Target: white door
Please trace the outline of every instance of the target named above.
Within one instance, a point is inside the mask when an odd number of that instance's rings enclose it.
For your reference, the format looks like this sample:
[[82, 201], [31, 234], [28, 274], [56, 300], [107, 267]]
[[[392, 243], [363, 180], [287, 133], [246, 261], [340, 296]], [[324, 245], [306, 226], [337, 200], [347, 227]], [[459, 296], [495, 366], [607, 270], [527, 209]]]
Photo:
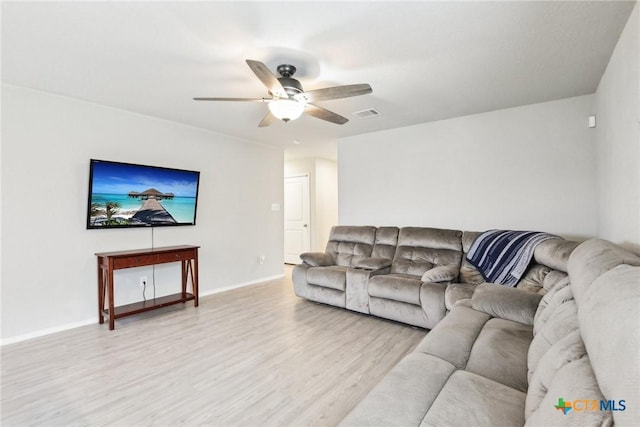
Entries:
[[296, 264], [300, 263], [299, 254], [310, 251], [309, 202], [309, 180], [307, 175], [285, 178], [284, 200], [284, 262], [288, 264]]

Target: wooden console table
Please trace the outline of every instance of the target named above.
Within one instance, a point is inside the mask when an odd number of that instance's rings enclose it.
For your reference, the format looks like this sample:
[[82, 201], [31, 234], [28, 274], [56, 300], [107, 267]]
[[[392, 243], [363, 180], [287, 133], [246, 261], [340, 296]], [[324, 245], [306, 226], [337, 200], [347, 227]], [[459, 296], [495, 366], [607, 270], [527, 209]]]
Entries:
[[[109, 329], [113, 330], [115, 326], [115, 319], [137, 314], [162, 307], [194, 300], [194, 307], [198, 306], [198, 246], [183, 245], [181, 246], [161, 247], [157, 248], [112, 252], [96, 253], [98, 270], [98, 301], [99, 323], [103, 325], [105, 316], [109, 317]], [[114, 270], [167, 263], [171, 262], [181, 262], [182, 270], [182, 288], [180, 293], [165, 296], [116, 307], [114, 305]], [[192, 293], [187, 293], [187, 282], [191, 278]], [[105, 302], [108, 302], [108, 308], [105, 309]]]

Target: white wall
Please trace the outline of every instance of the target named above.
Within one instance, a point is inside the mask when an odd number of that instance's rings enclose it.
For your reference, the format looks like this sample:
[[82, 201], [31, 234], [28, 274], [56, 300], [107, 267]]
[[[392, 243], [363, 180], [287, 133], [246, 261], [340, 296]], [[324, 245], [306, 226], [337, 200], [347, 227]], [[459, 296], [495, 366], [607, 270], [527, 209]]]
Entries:
[[[202, 294], [283, 274], [283, 219], [281, 211], [271, 212], [271, 203], [283, 203], [283, 150], [250, 143], [175, 123], [32, 90], [2, 85], [2, 340], [6, 343], [20, 338], [97, 320], [96, 252], [151, 247], [151, 229], [86, 230], [89, 159], [94, 158], [202, 171], [196, 226], [159, 228], [154, 230], [156, 246], [183, 244], [200, 244], [200, 290]], [[152, 267], [121, 271], [116, 276], [116, 300], [121, 303], [142, 298], [137, 278], [141, 275], [152, 276]], [[155, 267], [157, 295], [176, 292], [179, 285], [179, 263]], [[261, 266], [257, 260], [262, 253], [267, 261]]]
[[338, 224], [338, 187], [337, 164], [336, 162], [324, 159], [316, 159], [316, 217], [317, 223], [316, 238], [323, 252], [329, 237], [331, 227]]
[[640, 47], [640, 7], [636, 4], [600, 82], [595, 97], [597, 118], [598, 198], [598, 235], [640, 252], [640, 77], [639, 59]]
[[310, 209], [310, 243], [311, 251], [324, 252], [331, 227], [338, 223], [338, 194], [337, 167], [336, 163], [330, 160], [318, 158], [308, 158], [285, 161], [284, 173], [286, 177], [305, 174], [309, 175]]
[[587, 127], [588, 116], [592, 113], [592, 95], [480, 114], [342, 139], [338, 143], [339, 195], [339, 224], [418, 226], [426, 226], [472, 230], [483, 230], [493, 228], [542, 230], [570, 237], [593, 236], [596, 230], [595, 132]]

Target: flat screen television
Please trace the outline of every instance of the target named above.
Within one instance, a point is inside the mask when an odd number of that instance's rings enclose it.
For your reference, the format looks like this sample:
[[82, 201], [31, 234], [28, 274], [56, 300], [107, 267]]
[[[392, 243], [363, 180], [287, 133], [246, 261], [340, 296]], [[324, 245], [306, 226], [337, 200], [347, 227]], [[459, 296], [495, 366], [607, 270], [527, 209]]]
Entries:
[[195, 225], [196, 217], [200, 172], [194, 171], [91, 159], [90, 164], [89, 189], [87, 220], [87, 229], [100, 229], [138, 227]]

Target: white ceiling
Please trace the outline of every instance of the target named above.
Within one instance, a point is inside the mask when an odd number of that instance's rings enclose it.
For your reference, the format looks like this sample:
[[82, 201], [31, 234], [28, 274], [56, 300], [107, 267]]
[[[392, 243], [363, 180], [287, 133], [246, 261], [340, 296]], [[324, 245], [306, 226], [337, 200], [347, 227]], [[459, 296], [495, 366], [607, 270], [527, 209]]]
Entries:
[[[33, 88], [187, 124], [249, 140], [285, 147], [291, 157], [310, 155], [334, 157], [336, 138], [585, 94], [594, 92], [635, 2], [554, 1], [550, 2], [241, 2], [88, 2], [2, 3], [2, 82]], [[256, 127], [268, 108], [263, 103], [193, 102], [195, 96], [236, 97], [265, 97], [268, 92], [244, 62], [246, 58], [262, 61], [274, 71], [277, 64], [290, 63], [299, 68], [296, 76], [307, 90], [343, 84], [370, 83], [373, 94], [317, 103], [350, 119], [343, 127], [306, 116], [287, 124], [278, 121], [268, 128]], [[379, 117], [362, 120], [351, 113], [373, 107], [381, 113]]]

